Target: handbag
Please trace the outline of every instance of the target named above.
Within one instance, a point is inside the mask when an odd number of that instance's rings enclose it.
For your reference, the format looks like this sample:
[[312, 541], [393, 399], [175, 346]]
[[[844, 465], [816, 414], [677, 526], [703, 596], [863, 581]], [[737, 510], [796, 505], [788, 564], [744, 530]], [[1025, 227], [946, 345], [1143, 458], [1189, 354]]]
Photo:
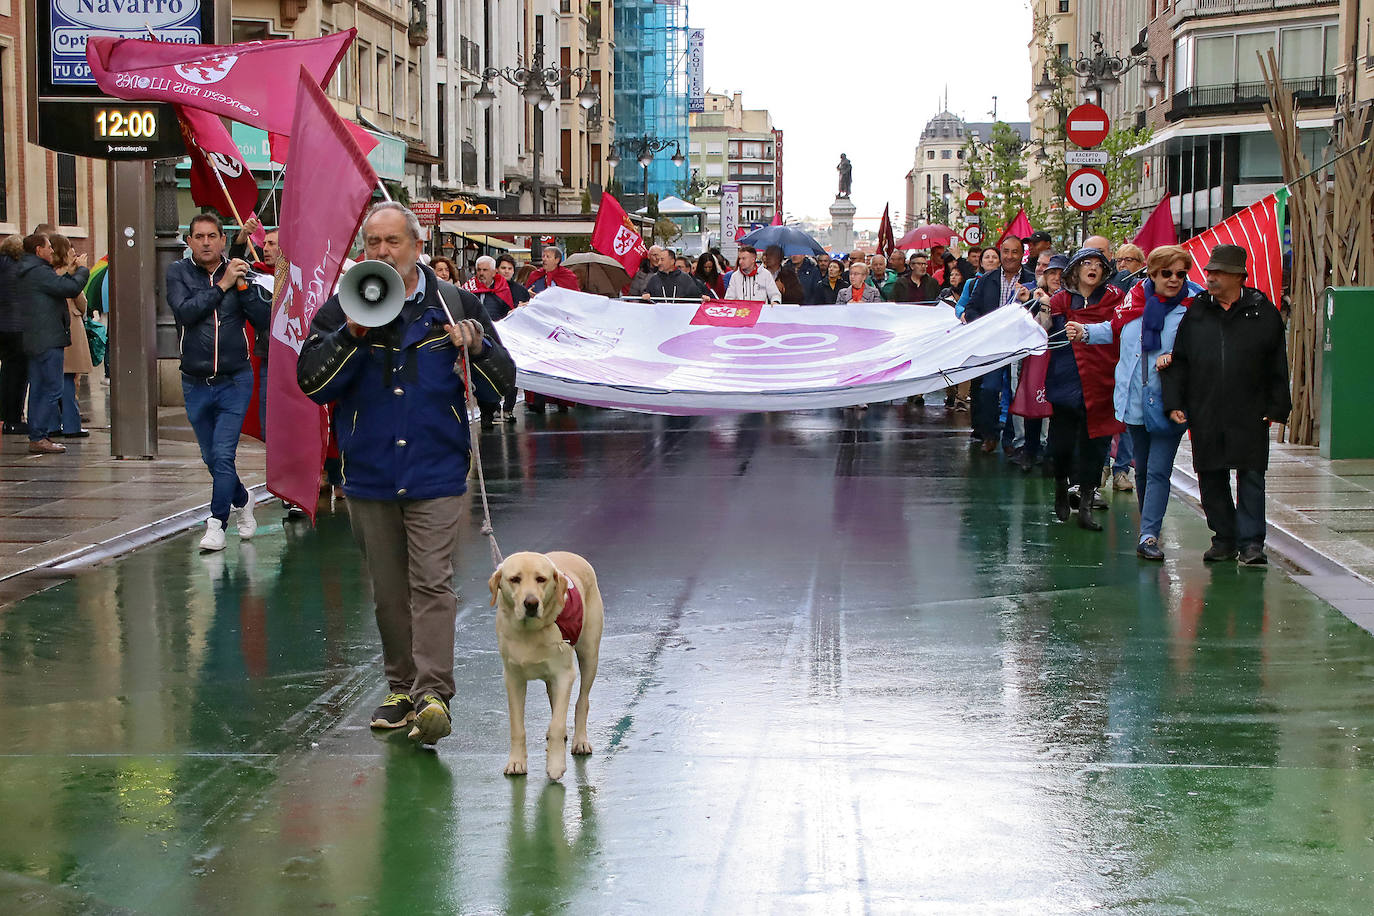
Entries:
[[88, 316], [84, 318], [84, 326], [90, 350], [92, 365], [100, 365], [105, 359], [107, 351], [108, 333], [107, 327]]
[[1164, 409], [1162, 391], [1149, 385], [1148, 376], [1149, 363], [1145, 353], [1143, 337], [1144, 328], [1142, 319], [1141, 333], [1142, 337], [1140, 355], [1142, 382], [1144, 424], [1147, 431], [1152, 434], [1181, 436], [1187, 428], [1187, 423], [1180, 424], [1169, 418]]
[[1046, 379], [1051, 355], [1047, 352], [1026, 357], [1022, 362], [1018, 385], [1009, 410], [1011, 414], [1030, 419], [1046, 418], [1052, 416], [1053, 408], [1046, 395]]

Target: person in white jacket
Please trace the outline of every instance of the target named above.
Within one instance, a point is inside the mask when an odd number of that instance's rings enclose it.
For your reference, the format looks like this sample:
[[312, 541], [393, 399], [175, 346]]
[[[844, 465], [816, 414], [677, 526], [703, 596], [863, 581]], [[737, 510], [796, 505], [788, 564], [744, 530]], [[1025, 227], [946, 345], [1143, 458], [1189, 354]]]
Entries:
[[739, 300], [761, 302], [776, 304], [781, 301], [781, 294], [771, 273], [758, 265], [756, 248], [746, 245], [738, 249], [738, 268], [732, 273], [724, 298], [728, 300]]

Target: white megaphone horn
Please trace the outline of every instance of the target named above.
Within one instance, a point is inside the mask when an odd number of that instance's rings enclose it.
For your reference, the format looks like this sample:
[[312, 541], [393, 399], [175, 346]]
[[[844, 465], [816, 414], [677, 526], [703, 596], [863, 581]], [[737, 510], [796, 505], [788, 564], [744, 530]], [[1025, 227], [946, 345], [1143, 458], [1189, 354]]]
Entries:
[[369, 328], [383, 327], [394, 320], [401, 312], [405, 299], [404, 281], [399, 273], [388, 263], [378, 260], [362, 260], [350, 267], [340, 278], [338, 289], [339, 302], [346, 317], [357, 324]]

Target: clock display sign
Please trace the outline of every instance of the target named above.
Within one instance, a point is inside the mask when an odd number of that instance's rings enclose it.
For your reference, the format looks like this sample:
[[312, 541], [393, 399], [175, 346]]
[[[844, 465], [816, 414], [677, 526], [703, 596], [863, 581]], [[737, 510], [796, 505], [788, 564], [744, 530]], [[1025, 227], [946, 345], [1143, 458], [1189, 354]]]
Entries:
[[98, 90], [86, 61], [86, 41], [93, 36], [118, 37], [191, 44], [214, 44], [214, 0], [179, 0], [163, 3], [104, 3], [87, 0], [38, 0], [29, 19], [29, 125], [31, 142], [51, 150], [106, 160], [132, 160], [183, 157], [186, 152], [173, 107], [165, 103], [132, 103], [107, 97]]

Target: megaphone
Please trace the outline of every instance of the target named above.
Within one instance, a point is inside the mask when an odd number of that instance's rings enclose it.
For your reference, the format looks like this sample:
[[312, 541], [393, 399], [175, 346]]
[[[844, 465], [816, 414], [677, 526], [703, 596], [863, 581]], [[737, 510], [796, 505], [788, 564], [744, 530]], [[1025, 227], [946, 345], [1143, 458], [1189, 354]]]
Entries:
[[404, 282], [400, 274], [388, 263], [378, 260], [362, 260], [350, 267], [340, 278], [338, 290], [339, 302], [346, 317], [357, 324], [369, 328], [381, 327], [390, 323], [401, 313], [405, 299]]

